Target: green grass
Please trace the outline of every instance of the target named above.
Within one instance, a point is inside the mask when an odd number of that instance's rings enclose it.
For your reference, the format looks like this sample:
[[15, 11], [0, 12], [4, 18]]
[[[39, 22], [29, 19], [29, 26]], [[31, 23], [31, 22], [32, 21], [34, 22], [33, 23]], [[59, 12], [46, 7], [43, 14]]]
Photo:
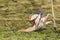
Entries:
[[[26, 32], [17, 32], [19, 30], [23, 28], [26, 28], [26, 26], [30, 26], [28, 24], [27, 25], [25, 21], [24, 22], [23, 21], [22, 22], [21, 21], [19, 22], [19, 21], [15, 21], [13, 20], [13, 22], [9, 20], [6, 21], [4, 20], [2, 21], [0, 19], [1, 23], [0, 24], [1, 26], [0, 26], [0, 40], [60, 40], [60, 30], [57, 30], [57, 32], [54, 31], [52, 25], [47, 25], [45, 29], [41, 29], [39, 31], [33, 31], [33, 32], [26, 33]], [[23, 22], [23, 23], [22, 22]], [[4, 23], [4, 24], [3, 24]], [[18, 24], [18, 25], [17, 24]], [[20, 24], [20, 25], [19, 25]]]
[[24, 33], [15, 31], [9, 30], [8, 29], [6, 30], [7, 29], [3, 30], [4, 31], [0, 32], [0, 40], [60, 40], [60, 34], [58, 33], [53, 32], [49, 31], [51, 32], [47, 31], [47, 33], [45, 29], [45, 32], [40, 31], [42, 32], [32, 32], [26, 33], [22, 32]]
[[[51, 3], [48, 0], [43, 0], [42, 1], [40, 0], [40, 1], [39, 0], [34, 0], [33, 1], [31, 0], [31, 1], [30, 0], [0, 0], [0, 40], [60, 40], [60, 6], [54, 6], [55, 16], [56, 16], [56, 23], [57, 23], [57, 28], [55, 32], [53, 28], [53, 25], [52, 25], [53, 23], [49, 25], [46, 25], [44, 29], [41, 29], [39, 31], [33, 31], [33, 32], [25, 33], [25, 32], [17, 32], [19, 30], [23, 28], [26, 28], [32, 25], [28, 20], [29, 17], [31, 13], [43, 9], [47, 10], [45, 11], [45, 16], [46, 14], [51, 13], [51, 5], [50, 5]], [[54, 5], [60, 5], [60, 0], [54, 0]], [[51, 16], [49, 20], [52, 20]], [[45, 5], [47, 5], [45, 6]], [[42, 3], [41, 3], [42, 2]], [[56, 32], [57, 31], [57, 32]]]

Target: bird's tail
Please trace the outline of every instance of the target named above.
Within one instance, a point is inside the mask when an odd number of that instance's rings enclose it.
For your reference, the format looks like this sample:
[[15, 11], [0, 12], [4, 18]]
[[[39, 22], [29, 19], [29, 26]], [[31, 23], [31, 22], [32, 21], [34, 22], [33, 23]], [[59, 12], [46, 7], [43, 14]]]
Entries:
[[34, 28], [32, 27], [28, 27], [30, 28], [18, 30], [18, 32], [29, 32], [34, 31]]

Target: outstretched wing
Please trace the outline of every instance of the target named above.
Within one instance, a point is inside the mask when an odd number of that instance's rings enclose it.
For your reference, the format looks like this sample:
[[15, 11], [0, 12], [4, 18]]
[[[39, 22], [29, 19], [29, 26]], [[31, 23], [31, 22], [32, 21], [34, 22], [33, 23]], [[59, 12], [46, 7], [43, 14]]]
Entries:
[[29, 20], [31, 20], [31, 21], [37, 18], [38, 14], [33, 14], [31, 15]]

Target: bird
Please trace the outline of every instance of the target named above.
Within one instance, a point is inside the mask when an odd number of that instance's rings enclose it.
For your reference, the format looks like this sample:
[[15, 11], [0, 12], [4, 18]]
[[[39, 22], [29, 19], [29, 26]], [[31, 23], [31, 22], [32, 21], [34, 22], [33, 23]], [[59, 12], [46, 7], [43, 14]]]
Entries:
[[53, 21], [47, 21], [46, 23], [46, 21], [50, 14], [46, 14], [48, 15], [43, 17], [44, 16], [42, 16], [44, 12], [42, 9], [42, 11], [38, 11], [38, 12], [32, 15], [31, 15], [29, 20], [33, 22], [34, 22], [32, 26], [27, 28], [28, 29], [22, 29], [17, 32], [30, 32], [41, 28], [42, 27], [43, 27], [48, 24], [52, 22]]

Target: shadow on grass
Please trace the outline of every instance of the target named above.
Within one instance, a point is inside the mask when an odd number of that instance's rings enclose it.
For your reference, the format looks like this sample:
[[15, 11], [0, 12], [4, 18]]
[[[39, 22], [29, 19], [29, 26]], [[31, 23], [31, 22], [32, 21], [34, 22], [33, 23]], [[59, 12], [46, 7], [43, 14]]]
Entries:
[[47, 29], [45, 28], [39, 28], [41, 29], [35, 30], [35, 32], [39, 32]]

